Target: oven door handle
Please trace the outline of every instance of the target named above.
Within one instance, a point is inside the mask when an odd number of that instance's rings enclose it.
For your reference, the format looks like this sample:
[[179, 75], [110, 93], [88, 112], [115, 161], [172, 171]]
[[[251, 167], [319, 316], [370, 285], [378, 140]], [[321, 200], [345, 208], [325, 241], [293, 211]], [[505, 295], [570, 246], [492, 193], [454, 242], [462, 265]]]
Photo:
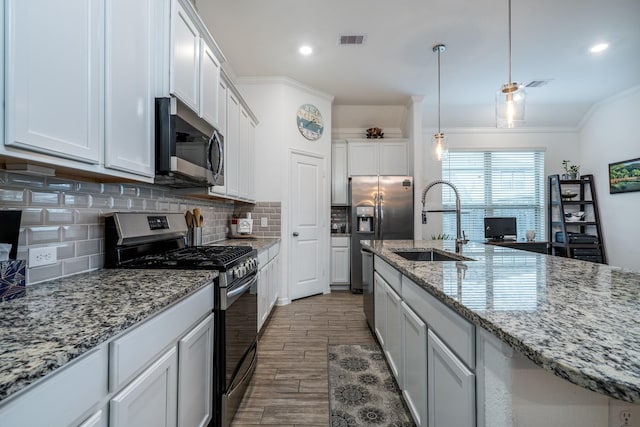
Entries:
[[258, 275], [256, 273], [253, 278], [244, 284], [235, 289], [229, 292], [227, 292], [226, 288], [221, 288], [222, 297], [221, 300], [221, 309], [225, 310], [233, 304], [245, 291], [256, 283], [258, 279]]

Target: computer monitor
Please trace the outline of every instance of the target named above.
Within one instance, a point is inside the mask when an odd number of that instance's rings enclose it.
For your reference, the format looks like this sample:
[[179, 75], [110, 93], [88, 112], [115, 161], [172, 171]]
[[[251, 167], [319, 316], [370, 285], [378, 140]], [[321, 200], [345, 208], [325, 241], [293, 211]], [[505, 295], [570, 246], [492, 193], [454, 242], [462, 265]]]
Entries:
[[485, 238], [493, 241], [506, 240], [515, 240], [517, 234], [516, 217], [484, 217]]

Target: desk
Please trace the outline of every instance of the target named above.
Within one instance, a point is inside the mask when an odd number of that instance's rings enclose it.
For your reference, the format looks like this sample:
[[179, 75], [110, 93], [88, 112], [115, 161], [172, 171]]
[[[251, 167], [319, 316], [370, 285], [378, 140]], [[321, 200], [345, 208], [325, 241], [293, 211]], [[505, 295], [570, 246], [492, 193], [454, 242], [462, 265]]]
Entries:
[[550, 254], [551, 246], [549, 242], [543, 241], [512, 241], [506, 240], [504, 241], [486, 241], [485, 243], [487, 244], [506, 247], [544, 254]]

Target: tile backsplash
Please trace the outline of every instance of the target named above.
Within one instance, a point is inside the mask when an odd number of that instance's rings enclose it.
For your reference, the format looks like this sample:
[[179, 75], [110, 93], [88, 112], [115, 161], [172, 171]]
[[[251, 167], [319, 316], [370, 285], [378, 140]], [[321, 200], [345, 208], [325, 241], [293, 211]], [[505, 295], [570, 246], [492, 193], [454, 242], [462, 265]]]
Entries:
[[[58, 260], [55, 264], [27, 269], [27, 283], [30, 284], [91, 270], [103, 268], [104, 231], [103, 218], [104, 214], [115, 211], [158, 211], [185, 212], [196, 207], [201, 208], [204, 219], [203, 234], [203, 243], [217, 242], [226, 238], [229, 221], [234, 211], [240, 209], [252, 210], [256, 219], [254, 234], [259, 237], [280, 237], [280, 202], [259, 202], [254, 205], [224, 200], [192, 200], [172, 193], [170, 189], [149, 184], [127, 184], [85, 182], [57, 178], [32, 176], [0, 171], [0, 209], [22, 210], [22, 216], [17, 259], [28, 259], [28, 247], [56, 246]], [[259, 227], [262, 216], [268, 217], [268, 227]]]

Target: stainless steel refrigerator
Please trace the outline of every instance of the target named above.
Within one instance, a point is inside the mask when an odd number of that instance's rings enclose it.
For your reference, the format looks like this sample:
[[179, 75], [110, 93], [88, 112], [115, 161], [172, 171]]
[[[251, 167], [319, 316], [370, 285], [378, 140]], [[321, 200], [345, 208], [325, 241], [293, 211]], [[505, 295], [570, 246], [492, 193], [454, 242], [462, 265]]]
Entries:
[[360, 240], [372, 240], [413, 239], [413, 221], [414, 199], [413, 178], [408, 176], [357, 176], [350, 179], [351, 220], [351, 271], [350, 290], [355, 293], [366, 292], [363, 288], [363, 280], [361, 246]]

